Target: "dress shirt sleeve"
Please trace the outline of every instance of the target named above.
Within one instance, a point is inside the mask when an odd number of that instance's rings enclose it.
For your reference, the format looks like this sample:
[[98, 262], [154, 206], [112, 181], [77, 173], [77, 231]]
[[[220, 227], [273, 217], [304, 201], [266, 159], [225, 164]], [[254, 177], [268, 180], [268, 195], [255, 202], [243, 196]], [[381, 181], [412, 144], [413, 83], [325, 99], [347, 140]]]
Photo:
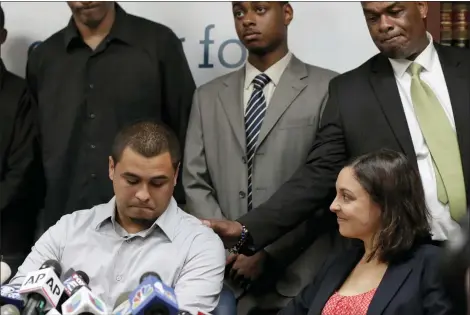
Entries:
[[[4, 179], [0, 183], [0, 211], [14, 211], [21, 207], [28, 209], [32, 206], [36, 209], [41, 207], [41, 204], [43, 195], [41, 194], [43, 185], [38, 184], [42, 178], [42, 167], [40, 162], [39, 147], [37, 140], [37, 130], [35, 124], [35, 120], [34, 110], [31, 105], [25, 92], [18, 103], [18, 109], [14, 119], [12, 136], [7, 154], [5, 158], [6, 161], [5, 166], [6, 171]], [[34, 216], [35, 213], [26, 213], [24, 214]]]
[[26, 92], [27, 99], [32, 109], [37, 110], [38, 90], [38, 82], [37, 78], [39, 74], [39, 63], [41, 50], [38, 46], [38, 49], [33, 50], [29, 56], [26, 67], [26, 74], [25, 78], [26, 84]]
[[205, 156], [204, 139], [200, 106], [200, 101], [199, 99], [200, 93], [198, 89], [194, 96], [190, 117], [185, 147], [185, 156], [183, 164], [183, 184], [186, 195], [187, 208], [190, 213], [198, 218], [213, 219], [223, 219], [224, 216], [215, 197], [215, 188], [213, 187]]
[[170, 30], [165, 43], [166, 44], [160, 64], [163, 88], [163, 108], [165, 121], [176, 133], [181, 143], [181, 147], [184, 148], [184, 143], [189, 116], [191, 108], [192, 99], [195, 89], [195, 83], [184, 52], [182, 44], [178, 37]]
[[18, 271], [15, 276], [11, 279], [10, 284], [17, 284], [21, 285], [25, 277], [28, 273], [39, 269], [44, 262], [51, 259], [61, 262], [62, 255], [67, 239], [67, 221], [71, 219], [72, 215], [65, 215], [56, 224], [48, 229], [39, 239], [32, 248], [32, 250], [23, 263], [18, 269]]
[[[180, 40], [172, 31], [169, 31], [164, 42], [165, 47], [162, 47], [162, 59], [160, 62], [162, 89], [163, 96], [162, 103], [162, 116], [163, 120], [176, 134], [179, 140], [181, 149], [182, 156], [184, 156], [184, 146], [186, 134], [191, 107], [192, 99], [196, 86]], [[179, 204], [185, 203], [185, 198], [184, 191], [181, 180], [178, 181], [174, 194], [175, 198]], [[181, 179], [181, 167], [178, 178]]]
[[223, 284], [225, 265], [225, 252], [223, 244], [219, 237], [215, 235], [212, 231], [206, 231], [196, 236], [190, 249], [187, 259], [175, 284], [175, 291], [180, 309], [185, 310], [195, 315], [199, 311], [209, 313], [213, 311], [218, 303]]

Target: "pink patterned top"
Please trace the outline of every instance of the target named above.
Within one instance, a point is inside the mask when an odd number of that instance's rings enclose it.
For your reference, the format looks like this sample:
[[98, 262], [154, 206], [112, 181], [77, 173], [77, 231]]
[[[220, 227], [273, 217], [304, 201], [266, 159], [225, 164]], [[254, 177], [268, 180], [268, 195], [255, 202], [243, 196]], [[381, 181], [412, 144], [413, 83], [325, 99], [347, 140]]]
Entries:
[[343, 296], [336, 292], [329, 299], [323, 309], [321, 315], [366, 315], [370, 304], [373, 297], [377, 289], [372, 289], [372, 290], [358, 295], [350, 296]]

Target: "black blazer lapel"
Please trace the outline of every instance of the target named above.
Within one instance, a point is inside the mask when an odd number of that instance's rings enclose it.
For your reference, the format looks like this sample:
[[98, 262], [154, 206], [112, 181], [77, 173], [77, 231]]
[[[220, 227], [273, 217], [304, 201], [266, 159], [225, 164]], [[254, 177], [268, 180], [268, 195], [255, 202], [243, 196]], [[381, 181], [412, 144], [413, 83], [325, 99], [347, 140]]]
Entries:
[[328, 300], [344, 282], [364, 254], [363, 248], [358, 247], [342, 255], [341, 259], [336, 259], [332, 266], [327, 271], [325, 276], [319, 284], [319, 288], [315, 297], [310, 306], [308, 315], [320, 315]]
[[380, 284], [375, 293], [370, 305], [368, 309], [367, 315], [381, 315], [389, 303], [396, 294], [412, 270], [411, 264], [407, 263], [402, 264], [394, 265], [389, 266]]
[[470, 122], [470, 79], [469, 75], [470, 69], [470, 57], [464, 58], [464, 54], [468, 54], [467, 49], [461, 52], [435, 44], [436, 49], [440, 60], [450, 98], [457, 134], [466, 187], [467, 201], [468, 204], [470, 190]]
[[381, 55], [377, 55], [375, 59], [372, 63], [371, 71], [370, 82], [383, 112], [400, 146], [403, 151], [417, 167], [416, 155], [414, 149], [406, 118], [401, 100], [392, 67], [387, 58]]

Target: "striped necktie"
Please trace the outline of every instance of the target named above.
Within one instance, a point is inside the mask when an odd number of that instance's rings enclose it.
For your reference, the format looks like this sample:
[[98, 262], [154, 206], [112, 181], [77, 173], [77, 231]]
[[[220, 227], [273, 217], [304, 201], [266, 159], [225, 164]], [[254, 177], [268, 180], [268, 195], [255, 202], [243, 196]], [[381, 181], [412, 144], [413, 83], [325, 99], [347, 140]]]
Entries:
[[247, 190], [248, 211], [252, 210], [252, 179], [253, 163], [257, 141], [257, 140], [266, 111], [266, 99], [263, 92], [263, 88], [270, 82], [270, 78], [266, 74], [262, 73], [254, 77], [253, 83], [254, 89], [247, 106], [245, 114], [246, 147], [248, 172], [248, 192]]

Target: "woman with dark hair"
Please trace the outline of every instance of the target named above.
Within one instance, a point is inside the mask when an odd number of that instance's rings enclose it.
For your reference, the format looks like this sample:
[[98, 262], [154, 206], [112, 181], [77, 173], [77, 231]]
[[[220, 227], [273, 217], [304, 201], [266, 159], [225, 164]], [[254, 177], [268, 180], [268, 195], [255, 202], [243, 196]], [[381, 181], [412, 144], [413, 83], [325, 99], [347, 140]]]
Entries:
[[358, 158], [341, 170], [336, 183], [336, 197], [330, 208], [337, 216], [340, 234], [344, 237], [361, 241], [350, 249], [326, 261], [313, 282], [308, 286], [285, 308], [278, 314], [287, 315], [379, 315], [418, 315], [422, 314], [433, 315], [455, 314], [451, 304], [440, 281], [439, 272], [440, 248], [431, 244], [430, 229], [424, 193], [419, 174], [403, 154], [388, 150], [381, 150]]

